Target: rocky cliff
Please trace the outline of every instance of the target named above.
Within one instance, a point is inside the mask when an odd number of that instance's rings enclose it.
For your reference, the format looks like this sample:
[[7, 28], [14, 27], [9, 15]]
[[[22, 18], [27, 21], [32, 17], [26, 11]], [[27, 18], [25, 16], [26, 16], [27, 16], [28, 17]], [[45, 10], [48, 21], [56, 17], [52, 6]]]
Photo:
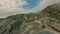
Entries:
[[45, 9], [41, 11], [40, 11], [37, 13], [23, 14], [13, 15], [6, 18], [1, 18], [0, 21], [0, 34], [44, 34], [39, 32], [45, 31], [47, 32], [46, 34], [47, 34], [49, 33], [46, 31], [50, 31], [50, 33], [49, 34], [56, 34], [60, 34], [60, 3], [59, 3], [49, 6]]

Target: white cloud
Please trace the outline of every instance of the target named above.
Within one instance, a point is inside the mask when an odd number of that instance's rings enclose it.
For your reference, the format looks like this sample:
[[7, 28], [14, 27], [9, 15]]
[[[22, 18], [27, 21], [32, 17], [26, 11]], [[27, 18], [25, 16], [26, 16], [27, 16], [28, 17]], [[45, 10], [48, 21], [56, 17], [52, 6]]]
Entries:
[[18, 2], [15, 0], [0, 0], [0, 12], [3, 11], [4, 12], [8, 12], [6, 13], [10, 12], [14, 12], [16, 10], [20, 10], [21, 11], [25, 9], [22, 8], [18, 8], [19, 5], [20, 7], [24, 5], [25, 4], [27, 4], [26, 1], [20, 0]]
[[[39, 5], [32, 9], [31, 10], [25, 10], [25, 9], [21, 8], [21, 6], [25, 5], [25, 4], [29, 4], [26, 1], [23, 1], [23, 0], [17, 0], [18, 1], [16, 4], [16, 0], [0, 0], [0, 17], [5, 17], [10, 15], [15, 15], [15, 14], [27, 14], [27, 13], [32, 13], [33, 12], [33, 13], [37, 11], [39, 11], [47, 7], [48, 5], [54, 4], [54, 3], [60, 2], [60, 0], [42, 0], [42, 2], [39, 3]], [[18, 7], [19, 5], [20, 7]], [[19, 2], [19, 3], [18, 2]], [[18, 3], [18, 4], [17, 4]]]
[[27, 1], [21, 0], [15, 0], [17, 1], [17, 5], [20, 6], [22, 6], [28, 4]]
[[[21, 0], [17, 2], [15, 1], [17, 0], [0, 0], [0, 17], [12, 15], [17, 14], [22, 12], [23, 14], [23, 11], [27, 11], [25, 9], [21, 8], [21, 6], [24, 6], [22, 5], [27, 4], [26, 1]], [[18, 7], [19, 5], [20, 7]]]

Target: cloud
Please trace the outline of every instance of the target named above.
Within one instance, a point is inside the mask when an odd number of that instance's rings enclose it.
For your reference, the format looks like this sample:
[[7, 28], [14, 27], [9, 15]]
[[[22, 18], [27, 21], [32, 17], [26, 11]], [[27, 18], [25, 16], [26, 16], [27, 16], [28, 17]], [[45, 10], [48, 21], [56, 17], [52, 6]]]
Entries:
[[[21, 6], [25, 5], [26, 3], [27, 5], [26, 1], [21, 0], [17, 1], [19, 0], [0, 0], [0, 12], [3, 11], [8, 13], [9, 12], [14, 12], [14, 10], [20, 10], [18, 9], [23, 10], [23, 8], [21, 8]], [[19, 7], [20, 5], [20, 8]]]
[[22, 6], [29, 3], [25, 2], [27, 1], [21, 0], [0, 0], [0, 17], [6, 17], [10, 15], [21, 14], [34, 13], [41, 10], [45, 8], [49, 5], [59, 2], [60, 2], [60, 0], [42, 0], [39, 4], [39, 5], [34, 8], [33, 8], [29, 10], [23, 9]]
[[34, 12], [40, 11], [48, 6], [53, 4], [58, 3], [60, 2], [60, 0], [42, 0], [39, 4], [39, 5], [29, 11], [34, 13], [36, 13]]
[[[26, 1], [20, 0], [19, 1], [18, 0], [16, 1], [16, 0], [0, 0], [0, 17], [5, 17], [5, 16], [14, 15], [14, 14], [23, 13], [23, 11], [28, 11], [22, 8], [21, 6], [23, 6], [24, 4], [27, 4]], [[20, 7], [19, 7], [20, 6]]]

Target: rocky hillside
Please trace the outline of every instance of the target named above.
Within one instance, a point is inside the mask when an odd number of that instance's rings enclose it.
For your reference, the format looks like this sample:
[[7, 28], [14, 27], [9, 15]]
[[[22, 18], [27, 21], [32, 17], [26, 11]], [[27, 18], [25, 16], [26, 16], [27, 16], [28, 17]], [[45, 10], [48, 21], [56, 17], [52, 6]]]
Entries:
[[[36, 13], [25, 14], [13, 15], [3, 19], [0, 19], [0, 34], [56, 34], [60, 34], [60, 3], [58, 3], [53, 5], [52, 5], [48, 7], [42, 11], [39, 12], [35, 14]], [[45, 33], [43, 33], [43, 32], [44, 32]]]

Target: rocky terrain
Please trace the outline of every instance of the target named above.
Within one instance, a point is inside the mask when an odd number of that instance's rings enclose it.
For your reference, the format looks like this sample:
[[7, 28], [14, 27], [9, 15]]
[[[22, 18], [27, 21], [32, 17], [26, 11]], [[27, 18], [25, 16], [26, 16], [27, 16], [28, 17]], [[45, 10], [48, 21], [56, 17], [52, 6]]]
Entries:
[[0, 34], [60, 34], [60, 3], [59, 3], [49, 6], [45, 9], [36, 13], [24, 14], [13, 15], [6, 18], [1, 18], [0, 21]]

